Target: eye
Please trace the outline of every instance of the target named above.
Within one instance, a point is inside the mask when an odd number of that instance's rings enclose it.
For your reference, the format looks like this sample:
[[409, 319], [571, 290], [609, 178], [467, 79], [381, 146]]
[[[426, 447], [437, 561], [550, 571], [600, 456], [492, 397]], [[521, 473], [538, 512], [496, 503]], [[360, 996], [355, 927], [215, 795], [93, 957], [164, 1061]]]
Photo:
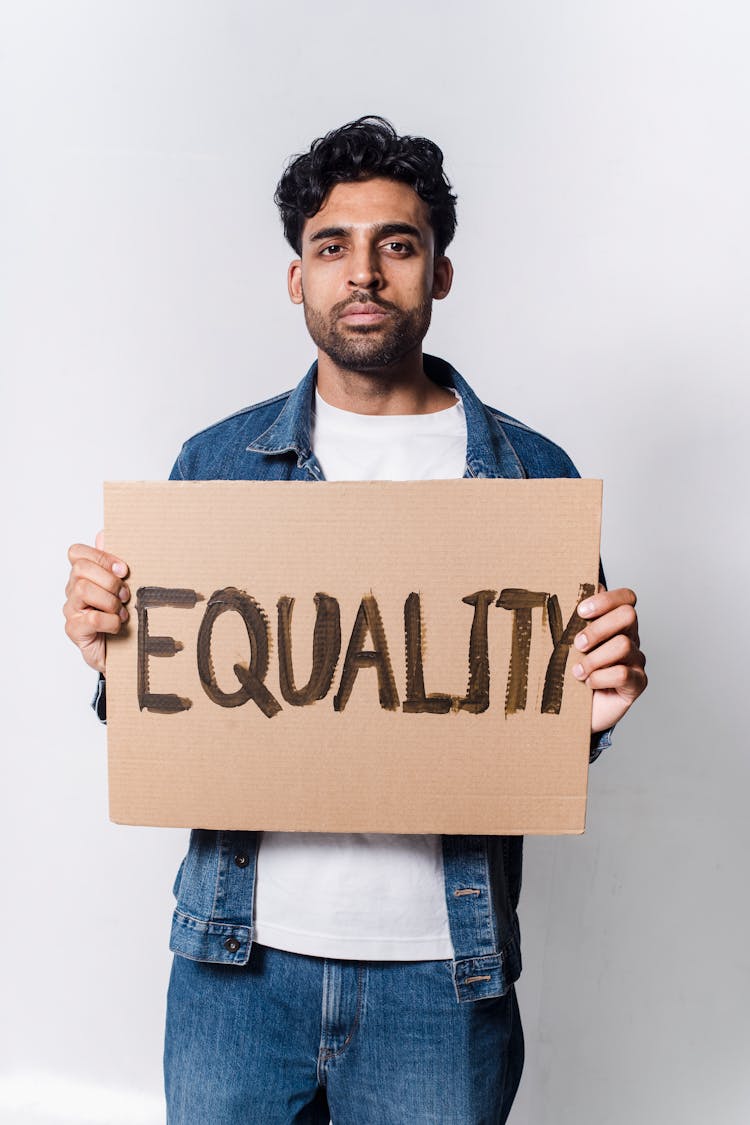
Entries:
[[409, 244], [399, 241], [389, 241], [384, 245], [387, 250], [400, 256], [405, 256], [411, 252], [411, 247]]
[[327, 244], [321, 251], [321, 256], [334, 256], [344, 248], [339, 244]]

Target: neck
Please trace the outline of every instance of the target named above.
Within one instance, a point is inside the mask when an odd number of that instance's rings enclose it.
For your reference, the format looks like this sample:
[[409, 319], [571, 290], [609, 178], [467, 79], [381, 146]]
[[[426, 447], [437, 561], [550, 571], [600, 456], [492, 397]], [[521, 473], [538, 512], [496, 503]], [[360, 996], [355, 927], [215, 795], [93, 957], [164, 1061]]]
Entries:
[[329, 356], [318, 349], [317, 389], [324, 401], [340, 409], [367, 415], [424, 414], [433, 413], [455, 405], [456, 400], [451, 391], [434, 383], [424, 372], [422, 349], [418, 347], [395, 363], [383, 368], [361, 371], [354, 371], [342, 368], [333, 362]]

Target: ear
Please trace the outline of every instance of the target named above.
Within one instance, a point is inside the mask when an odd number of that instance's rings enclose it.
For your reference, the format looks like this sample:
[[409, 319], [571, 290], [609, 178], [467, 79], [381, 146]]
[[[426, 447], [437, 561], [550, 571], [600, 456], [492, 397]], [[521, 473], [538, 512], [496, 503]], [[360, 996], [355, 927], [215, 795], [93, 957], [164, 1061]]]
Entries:
[[288, 270], [287, 281], [289, 297], [292, 302], [299, 305], [303, 303], [302, 280], [302, 264], [301, 259], [295, 259], [290, 264]]
[[450, 259], [445, 256], [441, 256], [435, 259], [433, 278], [432, 297], [437, 300], [440, 300], [447, 296], [451, 288], [453, 277], [453, 267]]

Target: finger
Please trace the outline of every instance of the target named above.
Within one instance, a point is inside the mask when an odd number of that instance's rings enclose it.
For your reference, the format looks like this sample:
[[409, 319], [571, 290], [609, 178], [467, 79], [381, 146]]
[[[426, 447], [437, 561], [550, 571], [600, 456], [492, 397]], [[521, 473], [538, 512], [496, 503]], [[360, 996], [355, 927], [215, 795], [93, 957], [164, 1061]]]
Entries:
[[630, 605], [621, 605], [600, 617], [590, 621], [582, 631], [577, 634], [574, 640], [575, 647], [582, 652], [589, 651], [605, 641], [620, 634], [625, 634], [637, 644], [637, 615], [635, 609]]
[[105, 570], [110, 571], [121, 578], [127, 577], [128, 569], [127, 564], [122, 560], [97, 547], [83, 544], [74, 544], [69, 548], [68, 555], [71, 565], [80, 559], [88, 559], [94, 562]]
[[124, 607], [120, 598], [115, 594], [109, 592], [97, 584], [85, 578], [80, 578], [74, 585], [67, 599], [66, 604], [71, 613], [81, 612], [91, 608], [115, 615], [119, 615], [120, 611]]
[[593, 671], [586, 681], [587, 686], [594, 690], [613, 690], [623, 696], [635, 698], [645, 690], [648, 680], [645, 672], [642, 667], [625, 665], [617, 665]]
[[637, 601], [636, 593], [628, 588], [620, 588], [612, 590], [601, 590], [595, 595], [581, 602], [578, 608], [578, 615], [585, 619], [596, 618], [620, 605], [626, 605], [635, 606]]
[[[130, 596], [129, 588], [119, 577], [87, 558], [77, 560], [72, 566], [66, 589], [66, 594], [69, 598], [73, 597], [77, 587], [84, 581], [98, 586], [124, 603], [128, 601]], [[79, 603], [76, 608], [81, 608]]]
[[98, 619], [96, 615], [98, 614], [108, 618], [117, 618], [121, 623], [125, 623], [129, 618], [130, 614], [128, 608], [115, 599], [114, 606], [99, 607], [86, 603], [81, 606], [75, 606], [70, 598], [63, 604], [63, 614], [68, 622], [74, 621], [79, 623], [77, 627], [81, 634], [95, 632], [91, 623]]
[[124, 622], [118, 615], [110, 614], [92, 609], [66, 614], [65, 632], [72, 641], [79, 647], [88, 644], [99, 634], [115, 635], [120, 632]]
[[628, 636], [621, 634], [605, 642], [583, 657], [573, 666], [572, 673], [577, 679], [586, 680], [596, 670], [621, 664], [636, 667], [643, 667], [645, 659], [640, 651]]

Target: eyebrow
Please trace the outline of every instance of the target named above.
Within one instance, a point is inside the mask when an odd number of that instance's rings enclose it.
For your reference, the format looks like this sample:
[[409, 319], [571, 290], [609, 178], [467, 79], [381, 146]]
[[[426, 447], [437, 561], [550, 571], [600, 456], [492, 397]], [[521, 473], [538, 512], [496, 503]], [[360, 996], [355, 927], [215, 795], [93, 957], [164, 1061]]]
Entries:
[[[368, 228], [378, 237], [384, 237], [392, 235], [405, 235], [423, 243], [423, 237], [419, 228], [411, 224], [402, 222], [389, 222], [391, 223], [371, 224]], [[355, 227], [336, 227], [332, 226], [321, 229], [309, 237], [309, 242], [316, 242], [334, 238], [347, 238]]]

